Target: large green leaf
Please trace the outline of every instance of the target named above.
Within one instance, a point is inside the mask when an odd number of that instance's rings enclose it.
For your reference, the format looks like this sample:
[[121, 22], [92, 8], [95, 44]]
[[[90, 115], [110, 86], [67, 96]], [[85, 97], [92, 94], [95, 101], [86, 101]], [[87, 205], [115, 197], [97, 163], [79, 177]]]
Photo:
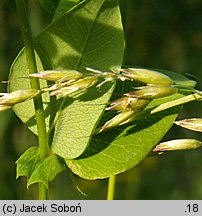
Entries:
[[[124, 42], [120, 11], [116, 0], [87, 0], [70, 11], [46, 28], [35, 40], [35, 46], [38, 70], [49, 69], [76, 69], [86, 74], [85, 66], [102, 70], [108, 70], [112, 67], [120, 67], [123, 56]], [[54, 133], [52, 148], [53, 152], [65, 158], [73, 159], [79, 156], [86, 148], [89, 142], [91, 136], [105, 108], [104, 104], [108, 101], [114, 87], [113, 83], [108, 83], [102, 86], [101, 91], [98, 91], [94, 86], [90, 89], [78, 99], [71, 98], [67, 98], [64, 104], [62, 112], [57, 122]], [[23, 77], [28, 77], [28, 70], [24, 51], [18, 55], [11, 68], [9, 86], [11, 91], [30, 87], [29, 81]], [[37, 134], [36, 121], [35, 123], [34, 109], [32, 101], [27, 101], [14, 107], [14, 110], [20, 118], [33, 132]], [[47, 92], [43, 97], [46, 119], [47, 131], [52, 123], [62, 100], [49, 97]], [[48, 84], [44, 81], [41, 84], [42, 88]], [[92, 104], [103, 104], [99, 106], [92, 106]]]
[[[89, 146], [85, 152], [80, 157], [73, 160], [66, 159], [65, 161], [71, 170], [76, 174], [87, 179], [91, 179], [105, 178], [115, 174], [123, 172], [133, 167], [142, 161], [152, 149], [162, 138], [172, 125], [177, 116], [180, 107], [174, 107], [174, 108], [157, 113], [135, 121], [131, 123], [104, 132], [93, 137]], [[176, 84], [189, 86], [193, 87], [195, 83], [178, 74], [163, 71], [175, 80]], [[179, 93], [163, 98], [154, 100], [145, 108], [148, 109], [183, 96], [184, 95]]]

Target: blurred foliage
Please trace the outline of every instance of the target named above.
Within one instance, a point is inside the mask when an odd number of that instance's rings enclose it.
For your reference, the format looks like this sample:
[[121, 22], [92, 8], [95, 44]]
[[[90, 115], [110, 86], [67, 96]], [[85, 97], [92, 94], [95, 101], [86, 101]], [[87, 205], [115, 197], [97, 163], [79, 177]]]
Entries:
[[[178, 0], [174, 1], [166, 0], [162, 1], [158, 0], [120, 0], [122, 10], [126, 36], [126, 44], [125, 65], [136, 65], [145, 67], [160, 68], [170, 70], [184, 74], [191, 74], [198, 81], [197, 88], [202, 90], [202, 68], [201, 64], [202, 54], [202, 0]], [[125, 173], [121, 174], [117, 176], [116, 194], [115, 199], [202, 199], [202, 149], [194, 151], [188, 151], [164, 154], [157, 157], [146, 158], [141, 164]], [[26, 178], [15, 179], [15, 162], [20, 155], [29, 147], [37, 144], [37, 139], [19, 120], [11, 110], [0, 114], [0, 199], [36, 199], [36, 186], [31, 186], [29, 191], [26, 190]], [[10, 66], [16, 55], [22, 47], [22, 41], [14, 1], [12, 0], [0, 0], [0, 80], [7, 80]], [[57, 177], [55, 181], [50, 184], [50, 199], [106, 199], [107, 187], [107, 180], [86, 181], [76, 176], [72, 176], [69, 172], [65, 172]], [[36, 35], [51, 21], [50, 15], [45, 12], [35, 0], [27, 1], [33, 34]], [[164, 138], [164, 140], [168, 140], [176, 138], [196, 138], [202, 141], [201, 134], [182, 129], [177, 126], [174, 126]], [[201, 117], [201, 102], [194, 102], [185, 106], [180, 114], [179, 119], [191, 117]], [[0, 84], [0, 92], [6, 91], [6, 84]], [[80, 192], [77, 187], [87, 195], [85, 196]]]

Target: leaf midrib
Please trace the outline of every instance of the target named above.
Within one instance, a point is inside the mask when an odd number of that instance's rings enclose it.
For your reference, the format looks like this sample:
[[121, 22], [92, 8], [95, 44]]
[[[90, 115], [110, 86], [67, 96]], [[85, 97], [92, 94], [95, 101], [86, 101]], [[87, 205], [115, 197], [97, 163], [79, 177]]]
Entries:
[[89, 28], [89, 32], [88, 33], [85, 42], [84, 40], [84, 45], [82, 51], [81, 52], [80, 59], [79, 57], [78, 62], [76, 68], [77, 70], [79, 68], [81, 61], [83, 57], [84, 51], [86, 47], [88, 40], [92, 31], [90, 30], [92, 30], [95, 23], [97, 19], [99, 12], [102, 7], [104, 3], [105, 2], [103, 2], [97, 13], [93, 22], [92, 23], [91, 27]]
[[[102, 7], [104, 3], [105, 2], [103, 2], [98, 11], [97, 12], [97, 13], [94, 20], [93, 21], [89, 29], [87, 36], [84, 38], [86, 38], [84, 42], [83, 48], [81, 52], [80, 57], [78, 59], [77, 66], [75, 68], [77, 71], [79, 67], [83, 56], [83, 54], [88, 42], [88, 40], [92, 31], [94, 25], [97, 19], [99, 12]], [[58, 112], [61, 112], [58, 115], [58, 119], [59, 119], [62, 113], [63, 106], [65, 103], [67, 99], [67, 97], [64, 97], [58, 110]], [[94, 130], [92, 130], [91, 134], [92, 134]], [[90, 142], [90, 141], [91, 140], [87, 141]]]

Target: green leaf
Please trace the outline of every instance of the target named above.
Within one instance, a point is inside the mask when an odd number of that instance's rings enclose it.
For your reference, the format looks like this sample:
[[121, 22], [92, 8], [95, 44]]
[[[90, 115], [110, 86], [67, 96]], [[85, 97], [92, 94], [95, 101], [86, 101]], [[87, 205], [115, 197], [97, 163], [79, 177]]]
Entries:
[[60, 0], [39, 0], [39, 1], [41, 5], [47, 12], [51, 13], [55, 13], [55, 11]]
[[29, 178], [31, 175], [33, 171], [35, 166], [39, 161], [38, 147], [32, 147], [30, 148], [24, 152], [16, 162], [17, 166], [17, 170], [16, 177], [17, 178], [21, 176], [25, 176]]
[[[112, 175], [123, 172], [135, 166], [142, 161], [159, 142], [173, 124], [173, 123], [177, 116], [180, 107], [175, 107], [158, 113], [157, 113], [135, 121], [131, 123], [107, 131], [99, 134], [93, 137], [87, 149], [79, 158], [72, 160], [67, 159], [65, 160], [69, 168], [76, 174], [83, 178], [94, 180], [92, 179], [106, 178]], [[195, 83], [178, 74], [176, 74], [171, 72], [163, 71], [168, 75], [175, 80], [176, 84], [191, 86], [193, 87]], [[152, 101], [146, 108], [147, 109], [154, 107], [168, 101], [170, 101], [183, 96], [183, 94], [174, 94], [174, 95], [161, 98]]]
[[65, 168], [65, 166], [59, 158], [55, 155], [54, 155], [40, 161], [36, 166], [28, 181], [27, 186], [28, 187], [33, 184], [36, 183], [40, 182], [43, 183], [48, 189], [48, 182], [52, 181], [56, 176], [58, 174], [62, 172]]
[[[117, 0], [87, 0], [75, 7], [48, 27], [35, 40], [35, 44], [38, 70], [49, 69], [75, 69], [86, 74], [85, 66], [105, 71], [113, 67], [120, 67], [122, 62], [124, 46], [123, 32], [119, 8]], [[48, 94], [43, 94], [44, 108], [45, 110], [47, 131], [52, 123], [61, 103], [63, 103], [62, 112], [57, 122], [54, 133], [52, 148], [53, 152], [65, 158], [75, 158], [82, 154], [89, 142], [92, 134], [104, 110], [105, 106], [111, 95], [114, 85], [113, 83], [107, 83], [101, 87], [101, 91], [93, 87], [77, 99], [73, 98], [67, 98], [65, 102], [60, 99], [50, 98]], [[24, 52], [22, 51], [18, 56], [11, 67], [9, 87], [11, 91], [30, 87], [28, 80], [23, 78], [28, 76], [28, 70]], [[37, 134], [36, 124], [34, 114], [34, 109], [32, 101], [27, 101], [14, 107], [15, 112], [20, 118], [33, 132]], [[41, 81], [41, 87], [47, 86], [46, 81]], [[95, 104], [100, 104], [100, 106], [95, 106]]]

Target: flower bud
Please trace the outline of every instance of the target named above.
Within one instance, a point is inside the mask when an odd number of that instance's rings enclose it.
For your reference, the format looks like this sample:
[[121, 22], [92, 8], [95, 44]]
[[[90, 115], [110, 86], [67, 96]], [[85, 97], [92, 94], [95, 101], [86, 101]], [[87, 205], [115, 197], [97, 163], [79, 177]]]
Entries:
[[125, 69], [120, 69], [120, 70], [125, 77], [141, 82], [146, 83], [144, 84], [157, 85], [164, 85], [166, 86], [171, 85], [173, 84], [173, 80], [169, 77], [166, 75], [156, 71], [146, 69], [134, 68], [129, 68]]
[[26, 89], [22, 90], [18, 90], [5, 95], [0, 98], [0, 105], [12, 106], [16, 104], [32, 98], [39, 94], [40, 94], [40, 90], [36, 89]]
[[202, 146], [202, 143], [199, 141], [195, 139], [175, 139], [177, 140], [166, 141], [168, 142], [163, 142], [156, 146], [152, 151], [155, 152], [174, 151], [175, 150], [182, 150], [195, 149]]
[[116, 100], [111, 102], [110, 104], [111, 106], [106, 108], [106, 110], [116, 110], [120, 111], [133, 110], [138, 111], [136, 110], [143, 109], [151, 100], [144, 99], [140, 99], [131, 97], [123, 97], [121, 98], [120, 98]]
[[34, 73], [29, 75], [31, 77], [37, 78], [44, 79], [51, 81], [61, 82], [69, 80], [73, 80], [78, 79], [82, 77], [82, 74], [79, 72], [75, 70], [45, 70], [47, 71], [43, 71], [38, 73]]
[[68, 95], [77, 91], [84, 91], [88, 89], [90, 87], [94, 85], [97, 81], [98, 80], [96, 76], [88, 76], [90, 77], [86, 77], [78, 80], [74, 82], [70, 85], [66, 87], [64, 87], [55, 91], [51, 92], [50, 96], [61, 95], [63, 97]]
[[128, 111], [124, 111], [118, 114], [114, 117], [105, 123], [103, 127], [100, 129], [99, 133], [108, 129], [121, 125], [121, 123], [125, 122], [126, 121], [132, 117], [134, 115], [135, 111], [131, 110], [126, 110]]
[[0, 112], [3, 112], [11, 108], [11, 106], [1, 105], [0, 106]]
[[177, 125], [185, 128], [191, 130], [195, 131], [202, 132], [202, 118], [193, 118], [189, 119], [186, 119], [174, 122], [176, 123], [174, 124], [178, 124]]
[[126, 96], [138, 98], [147, 99], [153, 99], [162, 97], [167, 96], [173, 94], [177, 92], [177, 89], [170, 86], [154, 86], [150, 85], [152, 86], [145, 86], [136, 88], [139, 90], [134, 91], [124, 94]]

